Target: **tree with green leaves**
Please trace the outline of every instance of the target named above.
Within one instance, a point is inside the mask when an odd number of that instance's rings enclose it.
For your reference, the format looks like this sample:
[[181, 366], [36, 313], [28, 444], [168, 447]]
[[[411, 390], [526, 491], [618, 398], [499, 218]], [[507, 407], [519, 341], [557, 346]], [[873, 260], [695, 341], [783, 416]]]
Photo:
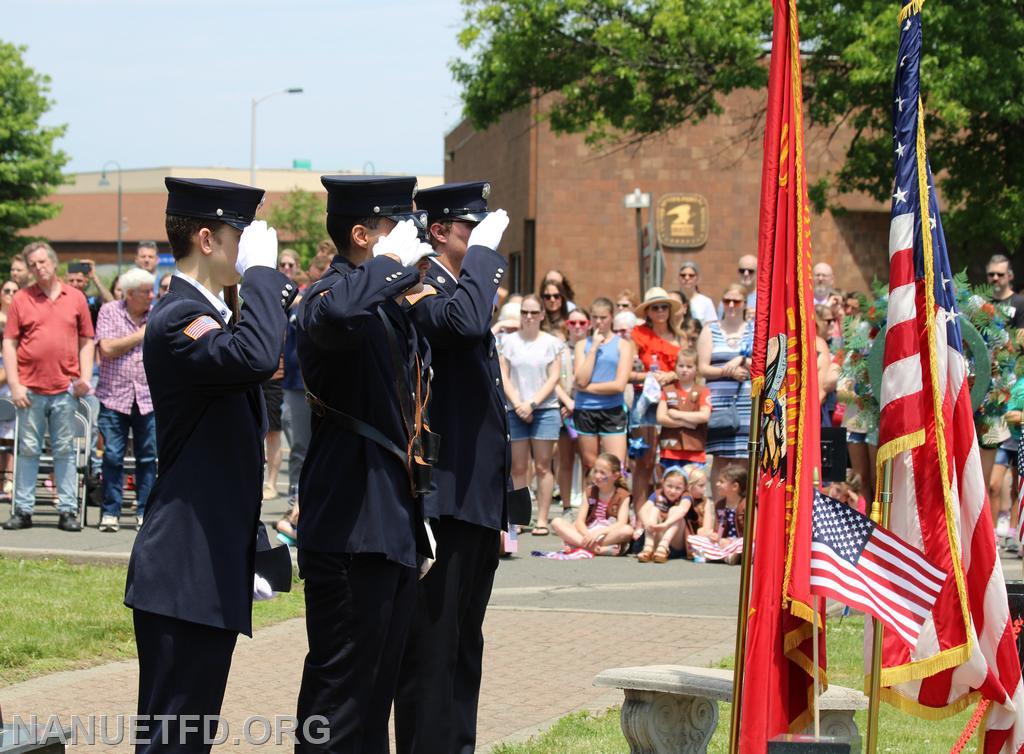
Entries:
[[[762, 0], [465, 0], [465, 23], [458, 39], [467, 56], [452, 63], [453, 74], [462, 87], [466, 114], [477, 128], [485, 128], [538, 95], [552, 94], [543, 113], [556, 133], [582, 133], [594, 147], [634, 142], [722, 112], [722, 98], [737, 89], [765, 87], [770, 46], [771, 3]], [[946, 207], [943, 218], [948, 242], [961, 258], [1024, 250], [1024, 33], [1024, 1], [976, 2], [949, 0], [924, 5], [924, 43], [921, 74], [930, 160]], [[892, 180], [892, 84], [898, 46], [897, 4], [889, 0], [801, 0], [799, 8], [804, 64], [805, 113], [810, 127], [848, 126], [853, 133], [840, 169], [816, 182], [811, 193], [818, 211], [835, 207], [840, 195], [861, 190], [884, 202], [890, 197]]]
[[23, 59], [24, 48], [0, 41], [0, 255], [8, 256], [20, 250], [26, 241], [18, 232], [57, 215], [60, 211], [60, 205], [43, 201], [64, 181], [62, 170], [69, 157], [62, 151], [55, 149], [55, 141], [64, 134], [66, 126], [41, 126], [40, 119], [50, 109], [52, 102], [48, 97], [50, 79], [27, 66]]
[[317, 244], [327, 237], [325, 228], [326, 198], [302, 189], [293, 189], [284, 198], [282, 203], [276, 204], [269, 209], [267, 223], [280, 231], [284, 231], [293, 238], [287, 242], [287, 246], [296, 250], [300, 253], [303, 263], [307, 263], [315, 256]]

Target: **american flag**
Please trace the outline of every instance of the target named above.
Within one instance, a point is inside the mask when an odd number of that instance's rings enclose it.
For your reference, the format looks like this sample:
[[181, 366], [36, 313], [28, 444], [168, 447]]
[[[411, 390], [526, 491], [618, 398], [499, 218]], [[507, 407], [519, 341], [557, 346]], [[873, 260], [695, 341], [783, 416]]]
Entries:
[[812, 519], [811, 588], [813, 593], [832, 598], [876, 617], [901, 637], [913, 649], [946, 579], [946, 574], [928, 562], [922, 552], [910, 546], [851, 507], [815, 491]]
[[1017, 499], [1016, 504], [1018, 525], [1017, 536], [1019, 542], [1024, 542], [1024, 509], [1024, 451], [1024, 436], [1018, 444], [1017, 455]]
[[980, 696], [993, 702], [985, 720], [984, 753], [1024, 751], [1024, 691], [978, 449], [951, 273], [932, 175], [927, 159], [920, 85], [922, 35], [921, 0], [910, 0], [899, 13], [900, 40], [893, 96], [895, 175], [889, 247], [890, 273], [888, 320], [880, 401], [881, 407], [879, 461], [893, 460], [893, 494], [889, 525], [895, 535], [925, 553], [929, 561], [950, 574], [913, 650], [891, 633], [884, 638], [882, 675], [883, 697], [903, 709], [930, 719], [964, 708]]

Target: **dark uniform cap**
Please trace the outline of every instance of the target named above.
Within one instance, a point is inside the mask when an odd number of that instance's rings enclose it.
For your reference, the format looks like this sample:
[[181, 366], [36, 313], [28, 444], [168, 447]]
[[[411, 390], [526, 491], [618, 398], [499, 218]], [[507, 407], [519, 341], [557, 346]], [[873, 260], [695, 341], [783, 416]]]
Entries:
[[480, 182], [449, 183], [423, 190], [416, 195], [417, 209], [427, 210], [429, 222], [442, 222], [448, 220], [462, 220], [470, 222], [481, 222], [488, 214], [487, 202], [490, 192], [490, 183]]
[[416, 194], [417, 178], [410, 176], [325, 175], [320, 178], [328, 193], [327, 210], [328, 214], [351, 218], [386, 217], [398, 222], [411, 218], [419, 229], [425, 228], [426, 213], [413, 211], [413, 198]]
[[262, 189], [215, 179], [196, 179], [165, 177], [165, 185], [168, 191], [166, 214], [222, 221], [242, 231], [253, 222], [256, 212], [262, 204], [265, 193]]

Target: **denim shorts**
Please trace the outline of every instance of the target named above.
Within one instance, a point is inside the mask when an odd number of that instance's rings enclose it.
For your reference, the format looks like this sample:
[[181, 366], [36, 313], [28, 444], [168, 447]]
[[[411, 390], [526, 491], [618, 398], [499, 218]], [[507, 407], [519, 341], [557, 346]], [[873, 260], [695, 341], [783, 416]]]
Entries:
[[1010, 468], [1015, 468], [1017, 461], [1017, 451], [999, 447], [996, 451], [994, 464]]
[[538, 440], [557, 441], [559, 437], [559, 432], [562, 425], [560, 414], [560, 408], [540, 408], [533, 410], [532, 421], [528, 423], [519, 418], [513, 410], [508, 412], [511, 441]]

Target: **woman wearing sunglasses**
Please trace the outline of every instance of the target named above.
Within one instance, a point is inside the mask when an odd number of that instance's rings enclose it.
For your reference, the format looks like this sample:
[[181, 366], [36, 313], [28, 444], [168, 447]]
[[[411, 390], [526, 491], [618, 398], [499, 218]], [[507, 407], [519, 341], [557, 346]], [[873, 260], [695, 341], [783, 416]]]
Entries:
[[539, 297], [543, 305], [543, 319], [540, 326], [542, 331], [564, 340], [565, 336], [565, 322], [569, 315], [568, 297], [564, 287], [561, 283], [547, 278], [541, 283]]
[[635, 309], [635, 314], [640, 322], [633, 330], [632, 337], [642, 371], [631, 371], [630, 378], [636, 393], [630, 425], [634, 436], [641, 436], [648, 448], [635, 461], [632, 492], [634, 511], [638, 511], [650, 495], [656, 455], [657, 433], [657, 408], [660, 394], [641, 401], [648, 376], [653, 376], [660, 389], [677, 381], [675, 369], [676, 360], [684, 340], [678, 328], [678, 314], [683, 306], [662, 288], [654, 287], [646, 291], [643, 303]]
[[568, 314], [566, 322], [566, 342], [559, 355], [560, 363], [560, 378], [555, 387], [555, 392], [560, 404], [560, 412], [562, 423], [556, 453], [556, 479], [564, 513], [572, 508], [574, 469], [577, 450], [577, 433], [573, 420], [576, 390], [573, 361], [576, 344], [586, 338], [591, 323], [588, 311], [578, 307]]
[[712, 481], [716, 482], [721, 471], [727, 466], [745, 462], [746, 457], [751, 407], [751, 391], [750, 370], [753, 333], [753, 323], [745, 319], [747, 292], [743, 285], [734, 282], [726, 288], [722, 298], [723, 316], [720, 321], [706, 323], [697, 340], [698, 370], [711, 392], [712, 411], [709, 423], [706, 452], [713, 455]]

